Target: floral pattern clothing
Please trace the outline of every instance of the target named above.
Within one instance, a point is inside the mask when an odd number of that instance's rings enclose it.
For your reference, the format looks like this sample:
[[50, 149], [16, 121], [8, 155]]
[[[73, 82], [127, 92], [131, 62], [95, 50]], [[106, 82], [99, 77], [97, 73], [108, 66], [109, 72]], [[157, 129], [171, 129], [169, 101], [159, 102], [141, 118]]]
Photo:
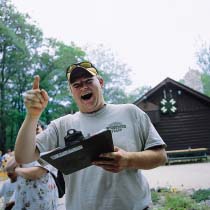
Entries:
[[8, 202], [12, 201], [12, 197], [14, 192], [16, 188], [17, 181], [12, 183], [10, 179], [9, 178], [5, 181], [4, 182], [2, 186], [2, 188], [0, 188], [0, 198], [3, 197], [4, 199], [3, 208], [5, 208], [5, 207]]
[[[17, 184], [17, 188], [15, 192], [15, 205], [12, 210], [57, 210], [58, 198], [57, 188], [53, 178], [50, 174], [51, 173], [45, 173], [41, 178], [34, 180], [27, 180], [20, 176], [18, 178]], [[24, 167], [34, 166], [43, 167], [38, 162], [34, 162], [29, 164], [25, 164]], [[45, 167], [48, 171], [52, 170], [50, 165], [45, 166]]]

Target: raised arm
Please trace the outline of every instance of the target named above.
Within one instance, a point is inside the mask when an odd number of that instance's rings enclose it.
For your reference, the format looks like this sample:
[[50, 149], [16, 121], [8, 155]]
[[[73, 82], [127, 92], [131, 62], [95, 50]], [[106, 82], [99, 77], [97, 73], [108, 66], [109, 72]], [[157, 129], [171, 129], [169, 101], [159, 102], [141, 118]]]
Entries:
[[15, 158], [18, 163], [26, 163], [31, 162], [38, 159], [39, 155], [39, 151], [36, 148], [36, 144], [35, 140], [36, 134], [36, 129], [39, 118], [47, 105], [48, 101], [48, 95], [46, 91], [42, 89], [41, 91], [39, 87], [39, 83], [40, 79], [39, 76], [35, 76], [34, 79], [33, 86], [32, 90], [27, 91], [25, 95], [24, 101], [27, 111], [26, 117], [20, 129], [16, 140], [15, 149]]

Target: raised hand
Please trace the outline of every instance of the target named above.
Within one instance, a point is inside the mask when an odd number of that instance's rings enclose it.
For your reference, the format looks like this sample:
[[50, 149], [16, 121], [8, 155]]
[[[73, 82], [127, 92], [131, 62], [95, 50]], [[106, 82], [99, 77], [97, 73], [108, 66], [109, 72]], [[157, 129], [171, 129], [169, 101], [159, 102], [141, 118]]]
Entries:
[[25, 94], [24, 102], [27, 109], [29, 115], [33, 117], [39, 117], [44, 110], [47, 105], [48, 101], [49, 98], [47, 93], [44, 89], [40, 90], [39, 85], [40, 78], [38, 75], [34, 77], [33, 86], [32, 90], [27, 91]]

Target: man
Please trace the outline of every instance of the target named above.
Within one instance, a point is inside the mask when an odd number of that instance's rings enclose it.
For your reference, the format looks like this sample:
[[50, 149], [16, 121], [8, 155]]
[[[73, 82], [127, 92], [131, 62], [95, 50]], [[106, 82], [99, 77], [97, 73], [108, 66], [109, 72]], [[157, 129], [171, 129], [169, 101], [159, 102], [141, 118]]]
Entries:
[[15, 150], [16, 160], [21, 163], [25, 161], [29, 162], [38, 158], [40, 153], [54, 149], [57, 145], [57, 139], [59, 139], [59, 146], [65, 146], [64, 137], [70, 128], [82, 131], [84, 136], [93, 134], [105, 128], [111, 129], [115, 147], [113, 152], [100, 155], [111, 159], [102, 160], [93, 162], [93, 166], [65, 176], [66, 188], [66, 210], [140, 210], [147, 209], [151, 202], [149, 186], [145, 178], [139, 169], [150, 169], [164, 164], [166, 160], [165, 145], [163, 141], [153, 126], [146, 114], [133, 104], [116, 105], [106, 104], [103, 97], [102, 90], [104, 83], [103, 79], [99, 76], [96, 68], [89, 62], [82, 62], [80, 63], [71, 65], [66, 72], [70, 90], [79, 108], [79, 112], [72, 115], [67, 115], [51, 122], [47, 129], [36, 137], [35, 133], [37, 121], [48, 102], [48, 96], [46, 90], [39, 90], [39, 76], [34, 77], [33, 89], [27, 92], [25, 98], [25, 103], [27, 110], [27, 114], [17, 138]]

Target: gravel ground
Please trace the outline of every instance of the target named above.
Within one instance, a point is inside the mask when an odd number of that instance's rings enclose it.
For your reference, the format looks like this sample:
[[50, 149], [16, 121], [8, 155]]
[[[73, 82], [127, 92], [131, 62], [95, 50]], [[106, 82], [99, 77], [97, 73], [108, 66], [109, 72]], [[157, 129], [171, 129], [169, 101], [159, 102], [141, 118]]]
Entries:
[[[191, 164], [171, 165], [163, 166], [150, 170], [142, 170], [144, 171], [142, 173], [146, 176], [151, 188], [161, 188], [165, 187], [170, 188], [168, 187], [175, 188], [180, 190], [197, 189], [205, 189], [210, 188], [210, 162], [206, 163], [197, 163]], [[65, 210], [64, 203], [65, 198], [64, 197], [61, 199], [59, 199], [59, 209], [57, 210]], [[0, 188], [3, 182], [4, 181], [0, 181]]]
[[169, 187], [176, 188], [180, 190], [195, 189], [205, 189], [210, 188], [210, 162], [206, 162], [204, 163], [199, 163], [175, 165], [171, 165], [163, 166], [150, 170], [144, 170], [143, 173], [147, 178], [149, 182], [151, 188], [165, 187]]

